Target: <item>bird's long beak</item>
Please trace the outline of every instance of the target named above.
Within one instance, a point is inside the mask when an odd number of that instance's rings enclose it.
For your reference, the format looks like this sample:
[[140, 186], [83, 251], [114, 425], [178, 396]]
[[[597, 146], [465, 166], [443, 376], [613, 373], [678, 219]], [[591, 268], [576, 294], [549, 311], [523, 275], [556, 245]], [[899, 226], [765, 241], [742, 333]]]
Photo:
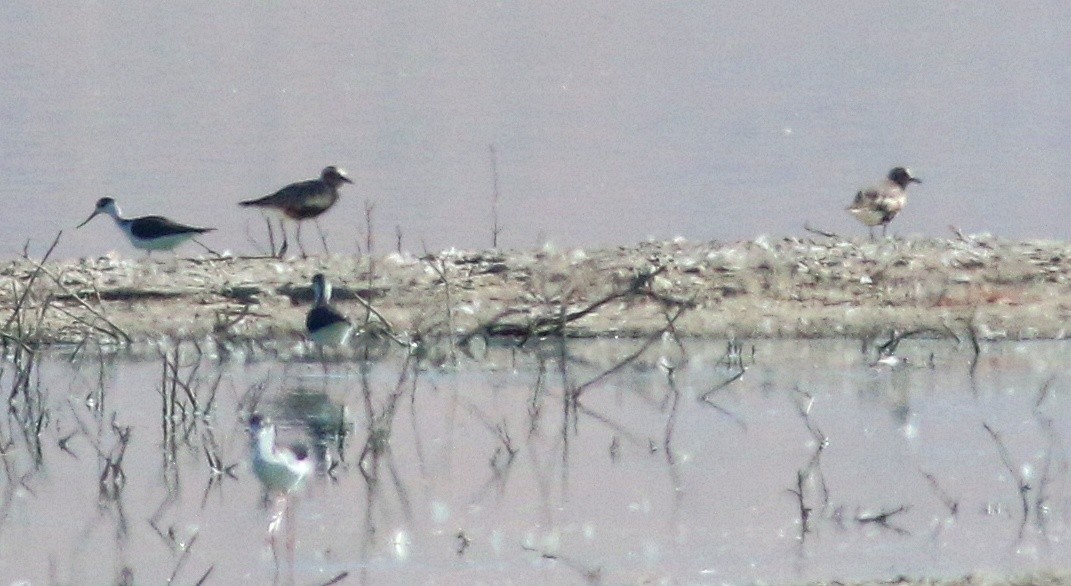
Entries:
[[77, 226], [76, 225], [76, 229], [80, 228], [86, 224], [91, 220], [97, 215], [100, 213], [99, 210], [95, 210], [87, 219]]
[[909, 182], [922, 183], [922, 180], [918, 178], [914, 177], [910, 177]]
[[342, 182], [351, 183], [352, 185], [353, 181], [347, 177], [343, 176], [341, 178]]

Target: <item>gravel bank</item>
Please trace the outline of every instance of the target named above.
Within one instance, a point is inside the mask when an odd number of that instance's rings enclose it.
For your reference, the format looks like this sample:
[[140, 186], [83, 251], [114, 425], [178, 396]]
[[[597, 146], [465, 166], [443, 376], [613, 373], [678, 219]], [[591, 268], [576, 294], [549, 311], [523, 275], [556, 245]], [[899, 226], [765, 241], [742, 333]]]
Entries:
[[1071, 244], [1060, 242], [1014, 242], [983, 236], [956, 239], [895, 240], [769, 239], [730, 243], [654, 242], [601, 250], [447, 251], [423, 258], [405, 254], [294, 259], [211, 257], [134, 259], [131, 254], [63, 262], [10, 261], [0, 272], [3, 333], [10, 339], [47, 343], [79, 343], [87, 339], [120, 342], [152, 340], [161, 336], [259, 341], [303, 338], [303, 317], [311, 300], [310, 277], [323, 270], [335, 285], [335, 305], [358, 323], [404, 340], [447, 334], [609, 336], [642, 336], [661, 331], [671, 318], [680, 335], [747, 338], [868, 337], [908, 331], [930, 336], [989, 339], [1066, 338], [1071, 309]]

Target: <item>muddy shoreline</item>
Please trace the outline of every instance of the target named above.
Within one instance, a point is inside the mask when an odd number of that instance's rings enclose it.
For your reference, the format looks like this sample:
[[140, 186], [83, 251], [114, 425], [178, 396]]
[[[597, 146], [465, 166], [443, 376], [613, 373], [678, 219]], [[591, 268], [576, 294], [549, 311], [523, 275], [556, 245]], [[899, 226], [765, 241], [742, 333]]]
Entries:
[[322, 270], [334, 284], [336, 306], [366, 331], [384, 333], [401, 342], [444, 336], [648, 336], [671, 325], [679, 335], [721, 338], [865, 338], [907, 332], [920, 336], [984, 340], [1065, 338], [1071, 318], [1071, 243], [1047, 241], [1005, 241], [987, 236], [964, 236], [953, 239], [880, 240], [875, 242], [834, 238], [766, 238], [734, 243], [671, 241], [595, 250], [445, 251], [422, 257], [400, 253], [284, 260], [219, 256], [141, 258], [129, 250], [99, 258], [39, 263], [31, 258], [9, 261], [0, 272], [0, 315], [7, 340], [49, 344], [96, 342], [124, 344], [168, 338], [238, 341], [302, 340], [305, 314], [311, 301], [310, 277]]

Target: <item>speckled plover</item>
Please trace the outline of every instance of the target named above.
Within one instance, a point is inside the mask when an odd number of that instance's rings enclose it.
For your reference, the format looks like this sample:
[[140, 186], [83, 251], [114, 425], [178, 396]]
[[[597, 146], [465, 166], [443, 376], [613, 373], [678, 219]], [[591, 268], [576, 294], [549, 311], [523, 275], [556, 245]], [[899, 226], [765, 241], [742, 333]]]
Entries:
[[92, 214], [76, 228], [81, 228], [100, 213], [111, 216], [119, 228], [127, 237], [133, 246], [150, 254], [155, 250], [170, 250], [182, 243], [201, 234], [214, 230], [213, 228], [194, 227], [177, 223], [167, 218], [153, 215], [127, 219], [121, 216], [121, 210], [113, 198], [105, 197], [98, 200]]
[[286, 186], [274, 193], [257, 199], [240, 202], [240, 205], [275, 209], [296, 222], [296, 238], [304, 257], [305, 253], [300, 237], [302, 220], [315, 219], [335, 204], [339, 197], [339, 188], [344, 183], [352, 183], [344, 171], [334, 166], [329, 166], [323, 169], [319, 178], [294, 183]]
[[887, 225], [899, 213], [906, 203], [906, 187], [912, 182], [921, 183], [920, 179], [914, 177], [908, 169], [903, 167], [896, 167], [891, 170], [883, 181], [877, 185], [858, 191], [852, 203], [847, 210], [865, 225], [869, 227], [871, 239], [874, 237], [873, 226], [882, 225], [882, 237], [886, 234]]

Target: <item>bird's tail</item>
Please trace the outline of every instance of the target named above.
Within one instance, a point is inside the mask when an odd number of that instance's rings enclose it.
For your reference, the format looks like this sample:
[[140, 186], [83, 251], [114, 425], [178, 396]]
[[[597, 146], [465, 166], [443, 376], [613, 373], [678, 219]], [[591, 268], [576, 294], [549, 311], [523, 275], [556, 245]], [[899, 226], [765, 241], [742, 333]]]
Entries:
[[239, 202], [239, 205], [244, 206], [261, 206], [266, 205], [266, 201], [272, 196], [265, 196], [257, 199], [247, 200]]

